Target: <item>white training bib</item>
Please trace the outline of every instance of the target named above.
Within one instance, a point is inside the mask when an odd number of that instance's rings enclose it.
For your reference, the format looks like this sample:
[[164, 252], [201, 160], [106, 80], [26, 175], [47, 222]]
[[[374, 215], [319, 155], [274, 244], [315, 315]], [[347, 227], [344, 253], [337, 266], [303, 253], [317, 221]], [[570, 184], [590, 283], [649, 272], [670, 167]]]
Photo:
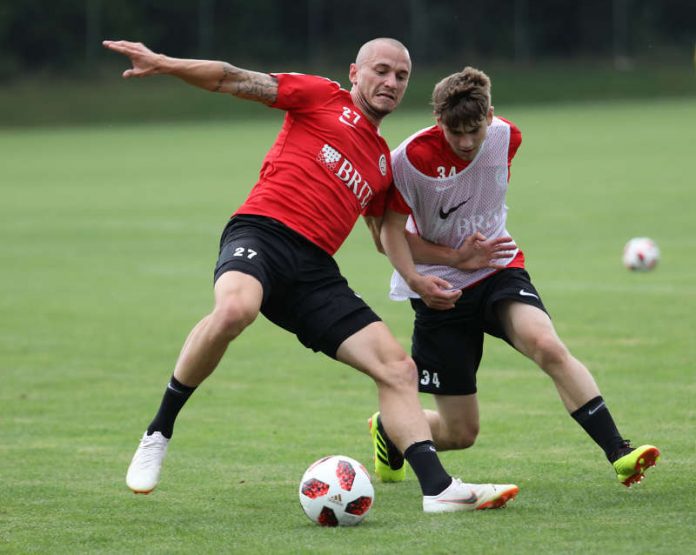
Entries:
[[[408, 159], [406, 149], [409, 143], [425, 130], [420, 131], [408, 138], [392, 152], [392, 165], [395, 185], [412, 211], [406, 229], [411, 232], [417, 232], [423, 239], [453, 248], [459, 248], [467, 237], [478, 231], [490, 239], [508, 235], [506, 228], [507, 207], [505, 201], [508, 185], [508, 157], [510, 137], [510, 125], [494, 116], [486, 138], [474, 160], [462, 171], [452, 176], [438, 178], [427, 176], [416, 169]], [[416, 270], [423, 275], [434, 275], [446, 280], [456, 289], [465, 288], [481, 280], [496, 270], [488, 269], [466, 272], [448, 266], [416, 264]], [[392, 275], [390, 297], [396, 301], [419, 297], [408, 286], [403, 278], [396, 271]], [[509, 263], [517, 253], [516, 249], [510, 257], [500, 260], [502, 264]]]

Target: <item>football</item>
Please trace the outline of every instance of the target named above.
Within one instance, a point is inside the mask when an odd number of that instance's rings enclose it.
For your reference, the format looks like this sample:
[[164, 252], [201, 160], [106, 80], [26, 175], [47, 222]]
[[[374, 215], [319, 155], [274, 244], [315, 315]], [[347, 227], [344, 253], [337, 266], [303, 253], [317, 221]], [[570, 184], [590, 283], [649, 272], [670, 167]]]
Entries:
[[306, 515], [314, 522], [322, 526], [353, 526], [361, 522], [371, 509], [374, 498], [374, 490], [368, 473], [364, 466], [350, 457], [336, 455], [322, 458], [311, 465], [304, 474], [300, 482], [299, 495], [301, 505]]
[[648, 271], [654, 269], [658, 262], [660, 257], [660, 252], [656, 243], [651, 239], [644, 237], [639, 237], [629, 240], [626, 244], [623, 251], [623, 263], [625, 267], [633, 271]]

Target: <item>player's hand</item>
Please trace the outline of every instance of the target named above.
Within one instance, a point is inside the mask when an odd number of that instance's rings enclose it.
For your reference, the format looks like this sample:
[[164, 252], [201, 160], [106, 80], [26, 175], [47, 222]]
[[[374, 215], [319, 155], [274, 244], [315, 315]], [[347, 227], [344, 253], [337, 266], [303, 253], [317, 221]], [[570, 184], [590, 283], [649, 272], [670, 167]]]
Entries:
[[505, 236], [492, 239], [487, 239], [482, 233], [478, 232], [467, 237], [462, 245], [457, 250], [457, 260], [454, 266], [458, 269], [466, 271], [478, 270], [483, 268], [502, 269], [506, 266], [499, 261], [509, 258], [514, 252], [517, 247], [512, 238], [508, 236]]
[[419, 294], [424, 303], [430, 308], [437, 310], [448, 310], [454, 308], [456, 302], [462, 294], [461, 290], [453, 290], [451, 284], [445, 280], [436, 276], [424, 276], [420, 275], [409, 281], [409, 285], [413, 291]]
[[122, 76], [125, 78], [136, 77], [143, 77], [154, 74], [159, 73], [160, 61], [160, 56], [152, 51], [141, 43], [136, 43], [128, 41], [120, 41], [104, 40], [102, 44], [105, 48], [127, 56], [130, 60], [133, 67], [123, 72]]

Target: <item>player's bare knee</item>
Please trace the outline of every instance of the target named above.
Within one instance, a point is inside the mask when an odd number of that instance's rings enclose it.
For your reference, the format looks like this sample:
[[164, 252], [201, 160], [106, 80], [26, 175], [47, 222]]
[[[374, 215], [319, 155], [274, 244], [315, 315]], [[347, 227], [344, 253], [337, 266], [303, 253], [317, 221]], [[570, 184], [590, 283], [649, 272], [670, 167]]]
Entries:
[[553, 334], [545, 334], [538, 337], [535, 342], [534, 349], [534, 359], [541, 368], [550, 373], [564, 367], [570, 355], [568, 350], [564, 344]]
[[211, 316], [211, 324], [217, 333], [225, 337], [230, 341], [235, 338], [249, 325], [255, 320], [258, 312], [245, 306], [236, 299], [231, 298], [217, 304]]
[[385, 386], [395, 389], [417, 389], [417, 368], [415, 362], [407, 355], [402, 358], [385, 363], [380, 372], [375, 376], [376, 380]]
[[478, 436], [478, 427], [472, 428], [467, 427], [454, 431], [451, 435], [451, 440], [455, 449], [465, 449], [473, 446]]

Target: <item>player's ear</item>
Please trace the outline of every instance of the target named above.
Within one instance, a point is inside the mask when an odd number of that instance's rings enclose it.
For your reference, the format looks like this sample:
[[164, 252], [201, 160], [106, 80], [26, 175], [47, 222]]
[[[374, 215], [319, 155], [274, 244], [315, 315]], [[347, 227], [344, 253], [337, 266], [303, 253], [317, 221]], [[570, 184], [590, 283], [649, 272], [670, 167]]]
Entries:
[[440, 115], [436, 115], [436, 125], [440, 128], [442, 129], [442, 119]]
[[490, 126], [492, 122], [494, 114], [494, 107], [491, 105], [488, 110], [486, 115], [487, 125], [489, 125]]
[[357, 85], [357, 66], [354, 62], [350, 64], [349, 73], [349, 79], [352, 85], [355, 86]]

